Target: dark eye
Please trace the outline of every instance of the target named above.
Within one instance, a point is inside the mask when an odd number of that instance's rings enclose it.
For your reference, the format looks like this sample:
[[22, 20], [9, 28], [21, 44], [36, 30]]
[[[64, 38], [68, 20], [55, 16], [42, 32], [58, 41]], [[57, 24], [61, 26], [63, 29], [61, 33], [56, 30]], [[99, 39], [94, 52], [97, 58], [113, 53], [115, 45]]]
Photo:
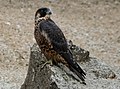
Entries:
[[44, 12], [42, 9], [41, 12]]

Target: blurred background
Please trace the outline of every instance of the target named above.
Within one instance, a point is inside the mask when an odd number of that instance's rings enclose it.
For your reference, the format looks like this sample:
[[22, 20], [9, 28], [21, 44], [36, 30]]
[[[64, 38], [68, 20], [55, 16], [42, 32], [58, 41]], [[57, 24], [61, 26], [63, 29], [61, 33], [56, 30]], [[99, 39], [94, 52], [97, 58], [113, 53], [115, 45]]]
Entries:
[[67, 39], [72, 39], [73, 43], [90, 52], [90, 56], [98, 58], [100, 61], [104, 61], [104, 62], [112, 67], [120, 67], [120, 0], [0, 0], [0, 89], [19, 89], [22, 83], [23, 83], [26, 76], [28, 66], [30, 51], [30, 47], [35, 43], [34, 34], [34, 15], [37, 9], [41, 7], [48, 7], [52, 9], [53, 14], [51, 17], [61, 29], [64, 33]]

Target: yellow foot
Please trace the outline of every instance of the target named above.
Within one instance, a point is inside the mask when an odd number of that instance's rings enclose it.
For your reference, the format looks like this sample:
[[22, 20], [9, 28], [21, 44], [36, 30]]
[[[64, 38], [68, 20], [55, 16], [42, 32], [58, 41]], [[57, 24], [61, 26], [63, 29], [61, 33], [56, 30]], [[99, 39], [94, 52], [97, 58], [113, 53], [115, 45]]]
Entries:
[[48, 60], [50, 61], [47, 61], [43, 64], [42, 65], [41, 69], [42, 69], [48, 64], [53, 65], [52, 60]]

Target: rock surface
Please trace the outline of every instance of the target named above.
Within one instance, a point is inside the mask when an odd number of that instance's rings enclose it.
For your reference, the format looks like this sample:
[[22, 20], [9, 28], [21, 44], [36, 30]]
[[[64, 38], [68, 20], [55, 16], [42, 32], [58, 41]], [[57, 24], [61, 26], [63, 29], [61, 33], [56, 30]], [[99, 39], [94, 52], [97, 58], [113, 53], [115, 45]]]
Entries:
[[[102, 62], [99, 61], [95, 58], [91, 58], [90, 59], [88, 53], [87, 55], [88, 57], [85, 59], [83, 59], [88, 61], [83, 62], [83, 60], [80, 64], [80, 66], [85, 70], [87, 74], [86, 79], [86, 83], [87, 85], [82, 84], [75, 79], [77, 77], [63, 65], [61, 63], [60, 67], [58, 67], [54, 65], [52, 66], [49, 65], [45, 66], [41, 71], [42, 61], [46, 60], [46, 59], [39, 49], [40, 48], [36, 45], [38, 44], [34, 44], [32, 48], [31, 49], [31, 53], [30, 58], [29, 67], [28, 71], [27, 76], [24, 83], [21, 88], [22, 89], [119, 89], [120, 87], [120, 86], [112, 87], [107, 87], [111, 84], [115, 85], [115, 80], [116, 82], [120, 81], [120, 80], [116, 80], [116, 75], [112, 69], [108, 66]], [[74, 52], [75, 48], [76, 50], [79, 49], [77, 48], [82, 49], [75, 45], [74, 50], [71, 50], [75, 56]], [[83, 50], [80, 51], [76, 51], [77, 54], [81, 53]], [[113, 83], [108, 81], [114, 81]], [[100, 85], [99, 87], [99, 83], [103, 83]], [[87, 51], [84, 50], [86, 54]], [[76, 56], [80, 56], [82, 55], [78, 55]], [[89, 57], [89, 62], [88, 59]]]

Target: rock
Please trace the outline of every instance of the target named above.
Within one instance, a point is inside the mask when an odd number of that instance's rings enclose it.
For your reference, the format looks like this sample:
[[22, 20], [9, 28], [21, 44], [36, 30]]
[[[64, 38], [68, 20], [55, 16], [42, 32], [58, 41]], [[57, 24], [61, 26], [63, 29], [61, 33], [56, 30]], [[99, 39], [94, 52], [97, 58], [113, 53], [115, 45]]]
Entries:
[[[28, 71], [27, 76], [24, 83], [21, 87], [21, 89], [89, 89], [113, 89], [111, 88], [107, 88], [108, 84], [112, 84], [111, 83], [114, 85], [111, 81], [110, 83], [111, 80], [108, 81], [107, 79], [115, 78], [116, 76], [115, 74], [110, 67], [103, 63], [98, 61], [98, 59], [94, 58], [90, 58], [88, 54], [87, 53], [87, 57], [88, 59], [89, 57], [89, 62], [86, 58], [87, 61], [83, 62], [80, 63], [80, 67], [81, 66], [84, 71], [85, 69], [86, 75], [87, 73], [86, 80], [86, 84], [88, 85], [81, 84], [78, 80], [77, 76], [72, 73], [69, 69], [64, 66], [65, 65], [60, 64], [60, 67], [58, 67], [54, 65], [53, 66], [47, 65], [42, 69], [41, 70], [42, 64], [42, 62], [46, 59], [39, 49], [39, 48], [35, 43], [31, 49], [31, 52], [29, 64], [29, 68]], [[76, 55], [72, 50], [74, 57], [75, 55], [79, 56], [76, 58], [80, 58], [79, 57], [81, 52], [79, 50]], [[102, 88], [100, 87], [103, 86]], [[118, 89], [120, 88], [115, 88]], [[118, 85], [117, 87], [119, 87]]]
[[88, 70], [91, 74], [91, 72], [98, 78], [103, 78], [108, 79], [108, 78], [112, 79], [116, 77], [115, 73], [114, 73], [110, 67], [106, 64], [97, 60], [96, 58], [91, 58], [91, 61], [88, 62], [84, 65], [88, 66], [86, 68], [87, 72]]
[[80, 62], [81, 62], [84, 61], [82, 62], [89, 61], [90, 60], [89, 53], [89, 51], [87, 51], [73, 44], [74, 43], [70, 40], [69, 39], [68, 44], [69, 48], [74, 55], [73, 54], [74, 58], [75, 59]]
[[43, 56], [36, 44], [35, 43], [31, 49], [31, 52], [29, 64], [29, 68], [28, 71], [27, 76], [24, 83], [21, 88], [22, 89], [49, 89], [51, 84], [54, 86], [54, 82], [53, 84], [50, 78], [53, 73], [50, 69], [50, 67], [48, 66], [44, 66], [46, 67], [42, 70], [40, 70], [40, 69], [42, 65], [39, 64], [43, 62], [41, 61], [44, 61], [45, 58]]
[[[73, 79], [74, 76], [69, 76], [72, 74], [66, 67], [66, 70], [64, 70], [62, 70], [62, 66], [63, 68], [64, 69], [65, 69], [65, 66], [61, 64], [60, 67], [61, 65], [61, 70], [60, 68], [56, 66], [52, 66], [48, 65], [43, 68], [45, 69], [40, 70], [42, 66], [42, 64], [41, 66], [42, 61], [46, 60], [46, 59], [39, 49], [39, 48], [35, 43], [31, 49], [31, 52], [29, 66], [28, 73], [24, 83], [21, 88], [22, 89], [66, 89], [70, 86], [72, 86], [68, 84], [71, 83], [69, 84], [73, 84], [77, 82], [78, 81], [74, 80], [76, 78]], [[67, 71], [67, 72], [64, 72], [66, 71]], [[67, 73], [68, 72], [68, 76]], [[68, 81], [69, 83], [67, 83]], [[74, 85], [73, 87], [75, 87]], [[70, 89], [72, 89], [71, 87]]]

